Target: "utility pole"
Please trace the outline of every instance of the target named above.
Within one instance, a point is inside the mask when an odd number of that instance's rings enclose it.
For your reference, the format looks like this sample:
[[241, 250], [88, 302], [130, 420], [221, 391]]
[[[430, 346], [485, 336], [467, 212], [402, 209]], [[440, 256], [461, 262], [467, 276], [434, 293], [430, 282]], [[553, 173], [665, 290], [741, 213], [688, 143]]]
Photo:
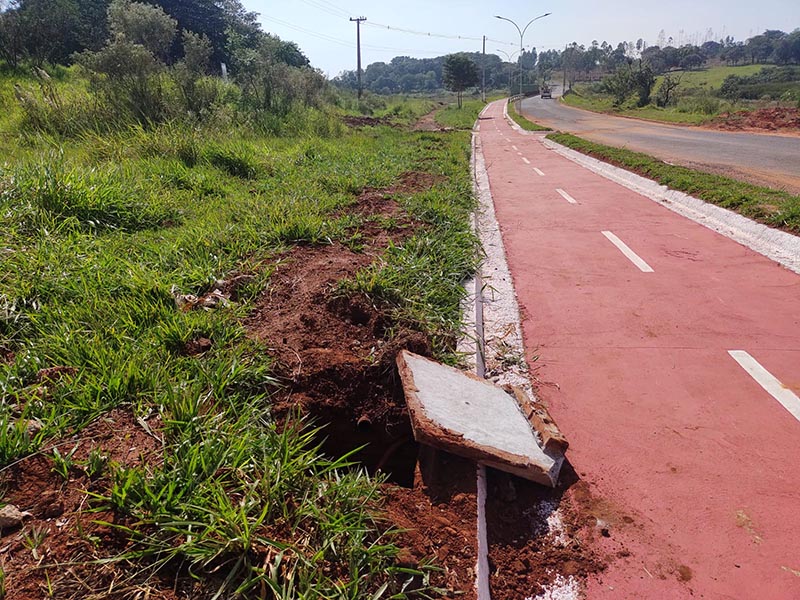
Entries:
[[366, 21], [366, 17], [349, 18], [351, 22], [356, 22], [357, 26], [357, 68], [358, 90], [358, 99], [362, 99], [362, 75], [361, 52], [360, 28], [361, 22]]
[[482, 102], [486, 103], [486, 37], [484, 34], [483, 39], [483, 46], [482, 69], [482, 81], [481, 94]]

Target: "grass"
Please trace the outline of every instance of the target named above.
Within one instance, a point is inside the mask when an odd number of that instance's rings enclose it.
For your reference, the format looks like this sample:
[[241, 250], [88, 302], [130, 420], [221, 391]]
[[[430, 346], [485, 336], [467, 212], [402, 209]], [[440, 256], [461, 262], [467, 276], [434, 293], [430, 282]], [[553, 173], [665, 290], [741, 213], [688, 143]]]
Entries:
[[516, 103], [508, 102], [508, 113], [515, 122], [526, 131], [552, 131], [552, 129], [540, 125], [528, 119], [519, 113], [517, 109]]
[[720, 88], [726, 77], [731, 75], [742, 76], [748, 76], [759, 72], [765, 67], [762, 65], [742, 65], [740, 66], [717, 66], [699, 70], [691, 71], [684, 71], [682, 74], [681, 85], [690, 88], [704, 88], [713, 90]]
[[437, 113], [435, 118], [437, 123], [443, 127], [466, 130], [472, 128], [480, 113], [485, 106], [485, 103], [478, 99], [464, 99], [462, 108], [458, 108], [457, 104], [452, 104]]
[[[380, 484], [346, 457], [324, 458], [316, 445], [316, 425], [295, 421], [280, 429], [270, 418], [270, 398], [278, 390], [268, 349], [247, 337], [243, 324], [258, 293], [267, 285], [275, 257], [295, 244], [327, 244], [350, 239], [356, 217], [340, 216], [364, 188], [385, 188], [406, 171], [427, 170], [442, 177], [432, 189], [402, 198], [405, 208], [423, 224], [415, 236], [343, 285], [389, 308], [394, 318], [434, 337], [439, 354], [446, 358], [460, 323], [461, 282], [474, 268], [477, 251], [468, 221], [473, 204], [469, 171], [470, 133], [416, 133], [388, 126], [350, 131], [327, 125], [304, 130], [300, 135], [266, 136], [241, 128], [199, 129], [178, 124], [64, 138], [19, 132], [19, 114], [15, 108], [0, 116], [0, 212], [4, 219], [0, 234], [0, 345], [16, 353], [11, 364], [0, 363], [0, 469], [37, 452], [120, 406], [138, 416], [158, 414], [164, 426], [161, 456], [144, 467], [108, 463], [100, 450], [78, 465], [68, 450], [49, 453], [55, 471], [66, 478], [72, 468], [106, 478], [109, 486], [93, 491], [92, 507], [113, 509], [133, 545], [123, 557], [149, 573], [177, 560], [224, 597], [260, 597], [267, 589], [276, 598], [379, 598], [402, 592], [393, 562], [398, 550], [380, 517]], [[238, 293], [237, 302], [212, 310], [183, 311], [176, 309], [175, 295], [207, 293], [215, 283], [242, 272], [255, 278]], [[181, 355], [184, 343], [202, 336], [212, 341], [212, 350], [197, 358]], [[55, 366], [71, 366], [75, 373], [51, 385], [40, 381], [40, 370]], [[408, 121], [432, 108], [427, 103], [387, 110]], [[0, 82], [0, 97], [8, 103], [10, 79]], [[458, 115], [475, 121], [473, 104]], [[43, 426], [33, 433], [26, 425], [35, 420]]]
[[594, 143], [569, 134], [555, 133], [546, 137], [578, 151], [640, 174], [670, 188], [681, 191], [709, 202], [729, 209], [772, 227], [780, 228], [800, 235], [800, 197], [787, 192], [758, 186], [721, 176], [707, 173], [680, 166], [670, 165], [648, 155]]

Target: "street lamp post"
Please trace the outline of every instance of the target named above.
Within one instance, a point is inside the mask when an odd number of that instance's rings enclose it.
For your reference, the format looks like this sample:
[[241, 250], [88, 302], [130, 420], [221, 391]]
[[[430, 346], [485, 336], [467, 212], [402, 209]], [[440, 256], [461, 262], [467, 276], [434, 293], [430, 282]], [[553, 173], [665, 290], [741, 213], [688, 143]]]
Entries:
[[509, 53], [501, 49], [496, 49], [496, 51], [501, 53], [507, 57], [508, 61], [511, 65], [511, 71], [509, 81], [509, 86], [510, 94], [514, 95], [513, 94], [513, 63], [512, 63], [514, 56], [518, 55], [521, 52], [518, 50], [513, 52], [509, 54]]
[[545, 13], [529, 21], [525, 27], [521, 29], [514, 21], [508, 18], [497, 15], [494, 16], [496, 18], [510, 22], [515, 26], [520, 35], [520, 49], [519, 68], [520, 90], [520, 95], [524, 94], [523, 93], [522, 68], [522, 54], [524, 49], [523, 44], [524, 35], [530, 25], [536, 21], [552, 14], [553, 13]]

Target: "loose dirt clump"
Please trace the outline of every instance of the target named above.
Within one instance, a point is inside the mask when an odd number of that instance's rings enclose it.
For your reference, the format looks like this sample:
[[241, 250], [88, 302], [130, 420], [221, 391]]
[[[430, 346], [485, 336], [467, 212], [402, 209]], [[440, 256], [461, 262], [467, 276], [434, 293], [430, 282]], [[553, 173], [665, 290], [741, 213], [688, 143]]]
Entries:
[[800, 108], [784, 107], [774, 107], [748, 111], [740, 111], [732, 113], [723, 113], [711, 123], [713, 127], [726, 130], [737, 131], [746, 131], [750, 130], [763, 131], [800, 132]]
[[15, 352], [10, 348], [0, 345], [0, 364], [13, 364], [16, 356]]
[[344, 116], [342, 119], [345, 124], [354, 128], [369, 127], [382, 126], [399, 127], [398, 123], [394, 123], [390, 117], [380, 117], [358, 116]]

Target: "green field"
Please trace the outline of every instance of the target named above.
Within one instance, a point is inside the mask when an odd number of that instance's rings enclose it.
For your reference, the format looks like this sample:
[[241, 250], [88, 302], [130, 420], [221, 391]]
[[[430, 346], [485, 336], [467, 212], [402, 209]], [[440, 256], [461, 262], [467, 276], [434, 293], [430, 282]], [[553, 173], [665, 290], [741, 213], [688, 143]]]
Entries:
[[[735, 67], [721, 66], [701, 70], [680, 72], [681, 81], [676, 105], [661, 108], [653, 104], [640, 108], [634, 106], [632, 102], [627, 102], [619, 107], [614, 107], [612, 97], [597, 90], [597, 84], [576, 84], [573, 93], [565, 95], [562, 101], [571, 106], [583, 109], [657, 121], [696, 125], [708, 122], [724, 112], [747, 109], [755, 106], [750, 103], [737, 103], [715, 97], [714, 93], [729, 75], [746, 76], [760, 72], [764, 67], [760, 65], [747, 65]], [[654, 97], [664, 77], [658, 77], [652, 93]]]

